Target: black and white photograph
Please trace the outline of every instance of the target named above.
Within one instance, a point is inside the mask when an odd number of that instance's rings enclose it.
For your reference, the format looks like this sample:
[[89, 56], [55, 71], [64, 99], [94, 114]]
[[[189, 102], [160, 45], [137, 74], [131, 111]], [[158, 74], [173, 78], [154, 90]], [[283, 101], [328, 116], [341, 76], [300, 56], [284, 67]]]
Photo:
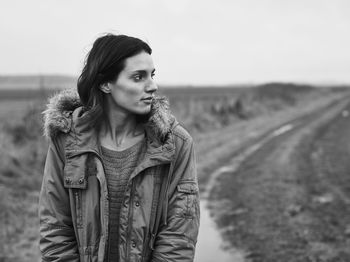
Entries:
[[119, 0], [1, 0], [0, 8], [0, 262], [334, 262], [350, 262], [350, 1], [344, 0]]

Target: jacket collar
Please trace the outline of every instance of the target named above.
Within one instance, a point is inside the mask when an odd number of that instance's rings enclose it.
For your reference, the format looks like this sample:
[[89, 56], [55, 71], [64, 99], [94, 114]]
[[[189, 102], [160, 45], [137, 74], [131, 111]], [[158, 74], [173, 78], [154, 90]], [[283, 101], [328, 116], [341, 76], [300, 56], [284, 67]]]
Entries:
[[[95, 131], [90, 125], [83, 107], [76, 91], [71, 89], [67, 89], [62, 91], [50, 98], [47, 108], [44, 112], [44, 135], [48, 138], [54, 139], [61, 133], [68, 133], [65, 145], [66, 151], [66, 157], [70, 158], [86, 152], [93, 152], [100, 155], [99, 148], [99, 143]], [[168, 101], [163, 97], [156, 97], [155, 102], [152, 106], [150, 118], [145, 126], [147, 141], [147, 147], [146, 156], [155, 161], [169, 161], [172, 157], [175, 151], [174, 137], [171, 130], [178, 124], [174, 116], [170, 113]]]

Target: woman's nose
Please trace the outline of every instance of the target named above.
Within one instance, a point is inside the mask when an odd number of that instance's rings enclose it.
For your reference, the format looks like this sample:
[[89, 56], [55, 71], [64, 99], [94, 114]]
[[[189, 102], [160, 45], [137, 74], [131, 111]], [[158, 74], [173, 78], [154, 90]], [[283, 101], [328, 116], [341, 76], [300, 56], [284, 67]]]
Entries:
[[150, 80], [146, 87], [146, 90], [144, 90], [148, 93], [153, 93], [157, 91], [158, 89], [158, 87], [153, 79], [151, 80]]

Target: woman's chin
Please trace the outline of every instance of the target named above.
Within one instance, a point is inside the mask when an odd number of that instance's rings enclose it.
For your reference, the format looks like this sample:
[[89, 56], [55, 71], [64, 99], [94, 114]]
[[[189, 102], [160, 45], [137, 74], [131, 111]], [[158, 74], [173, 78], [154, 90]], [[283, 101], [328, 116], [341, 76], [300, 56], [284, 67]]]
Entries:
[[140, 115], [146, 115], [150, 113], [151, 111], [151, 106], [146, 106], [148, 107], [140, 108], [139, 109], [134, 111], [135, 114]]

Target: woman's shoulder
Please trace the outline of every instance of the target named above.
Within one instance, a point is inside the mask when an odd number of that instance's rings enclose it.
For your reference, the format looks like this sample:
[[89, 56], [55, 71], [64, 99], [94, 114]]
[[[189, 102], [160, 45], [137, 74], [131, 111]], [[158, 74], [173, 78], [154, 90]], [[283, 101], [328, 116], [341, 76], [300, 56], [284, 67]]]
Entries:
[[55, 139], [59, 137], [63, 133], [68, 133], [71, 131], [73, 119], [73, 112], [79, 109], [81, 105], [78, 95], [75, 90], [71, 89], [67, 89], [57, 93], [50, 98], [46, 107], [46, 109], [43, 113], [43, 119], [44, 124], [43, 129], [45, 137], [49, 139]]
[[175, 143], [178, 144], [193, 143], [193, 139], [188, 130], [181, 124], [176, 121], [172, 127], [172, 134], [173, 134], [175, 139]]

